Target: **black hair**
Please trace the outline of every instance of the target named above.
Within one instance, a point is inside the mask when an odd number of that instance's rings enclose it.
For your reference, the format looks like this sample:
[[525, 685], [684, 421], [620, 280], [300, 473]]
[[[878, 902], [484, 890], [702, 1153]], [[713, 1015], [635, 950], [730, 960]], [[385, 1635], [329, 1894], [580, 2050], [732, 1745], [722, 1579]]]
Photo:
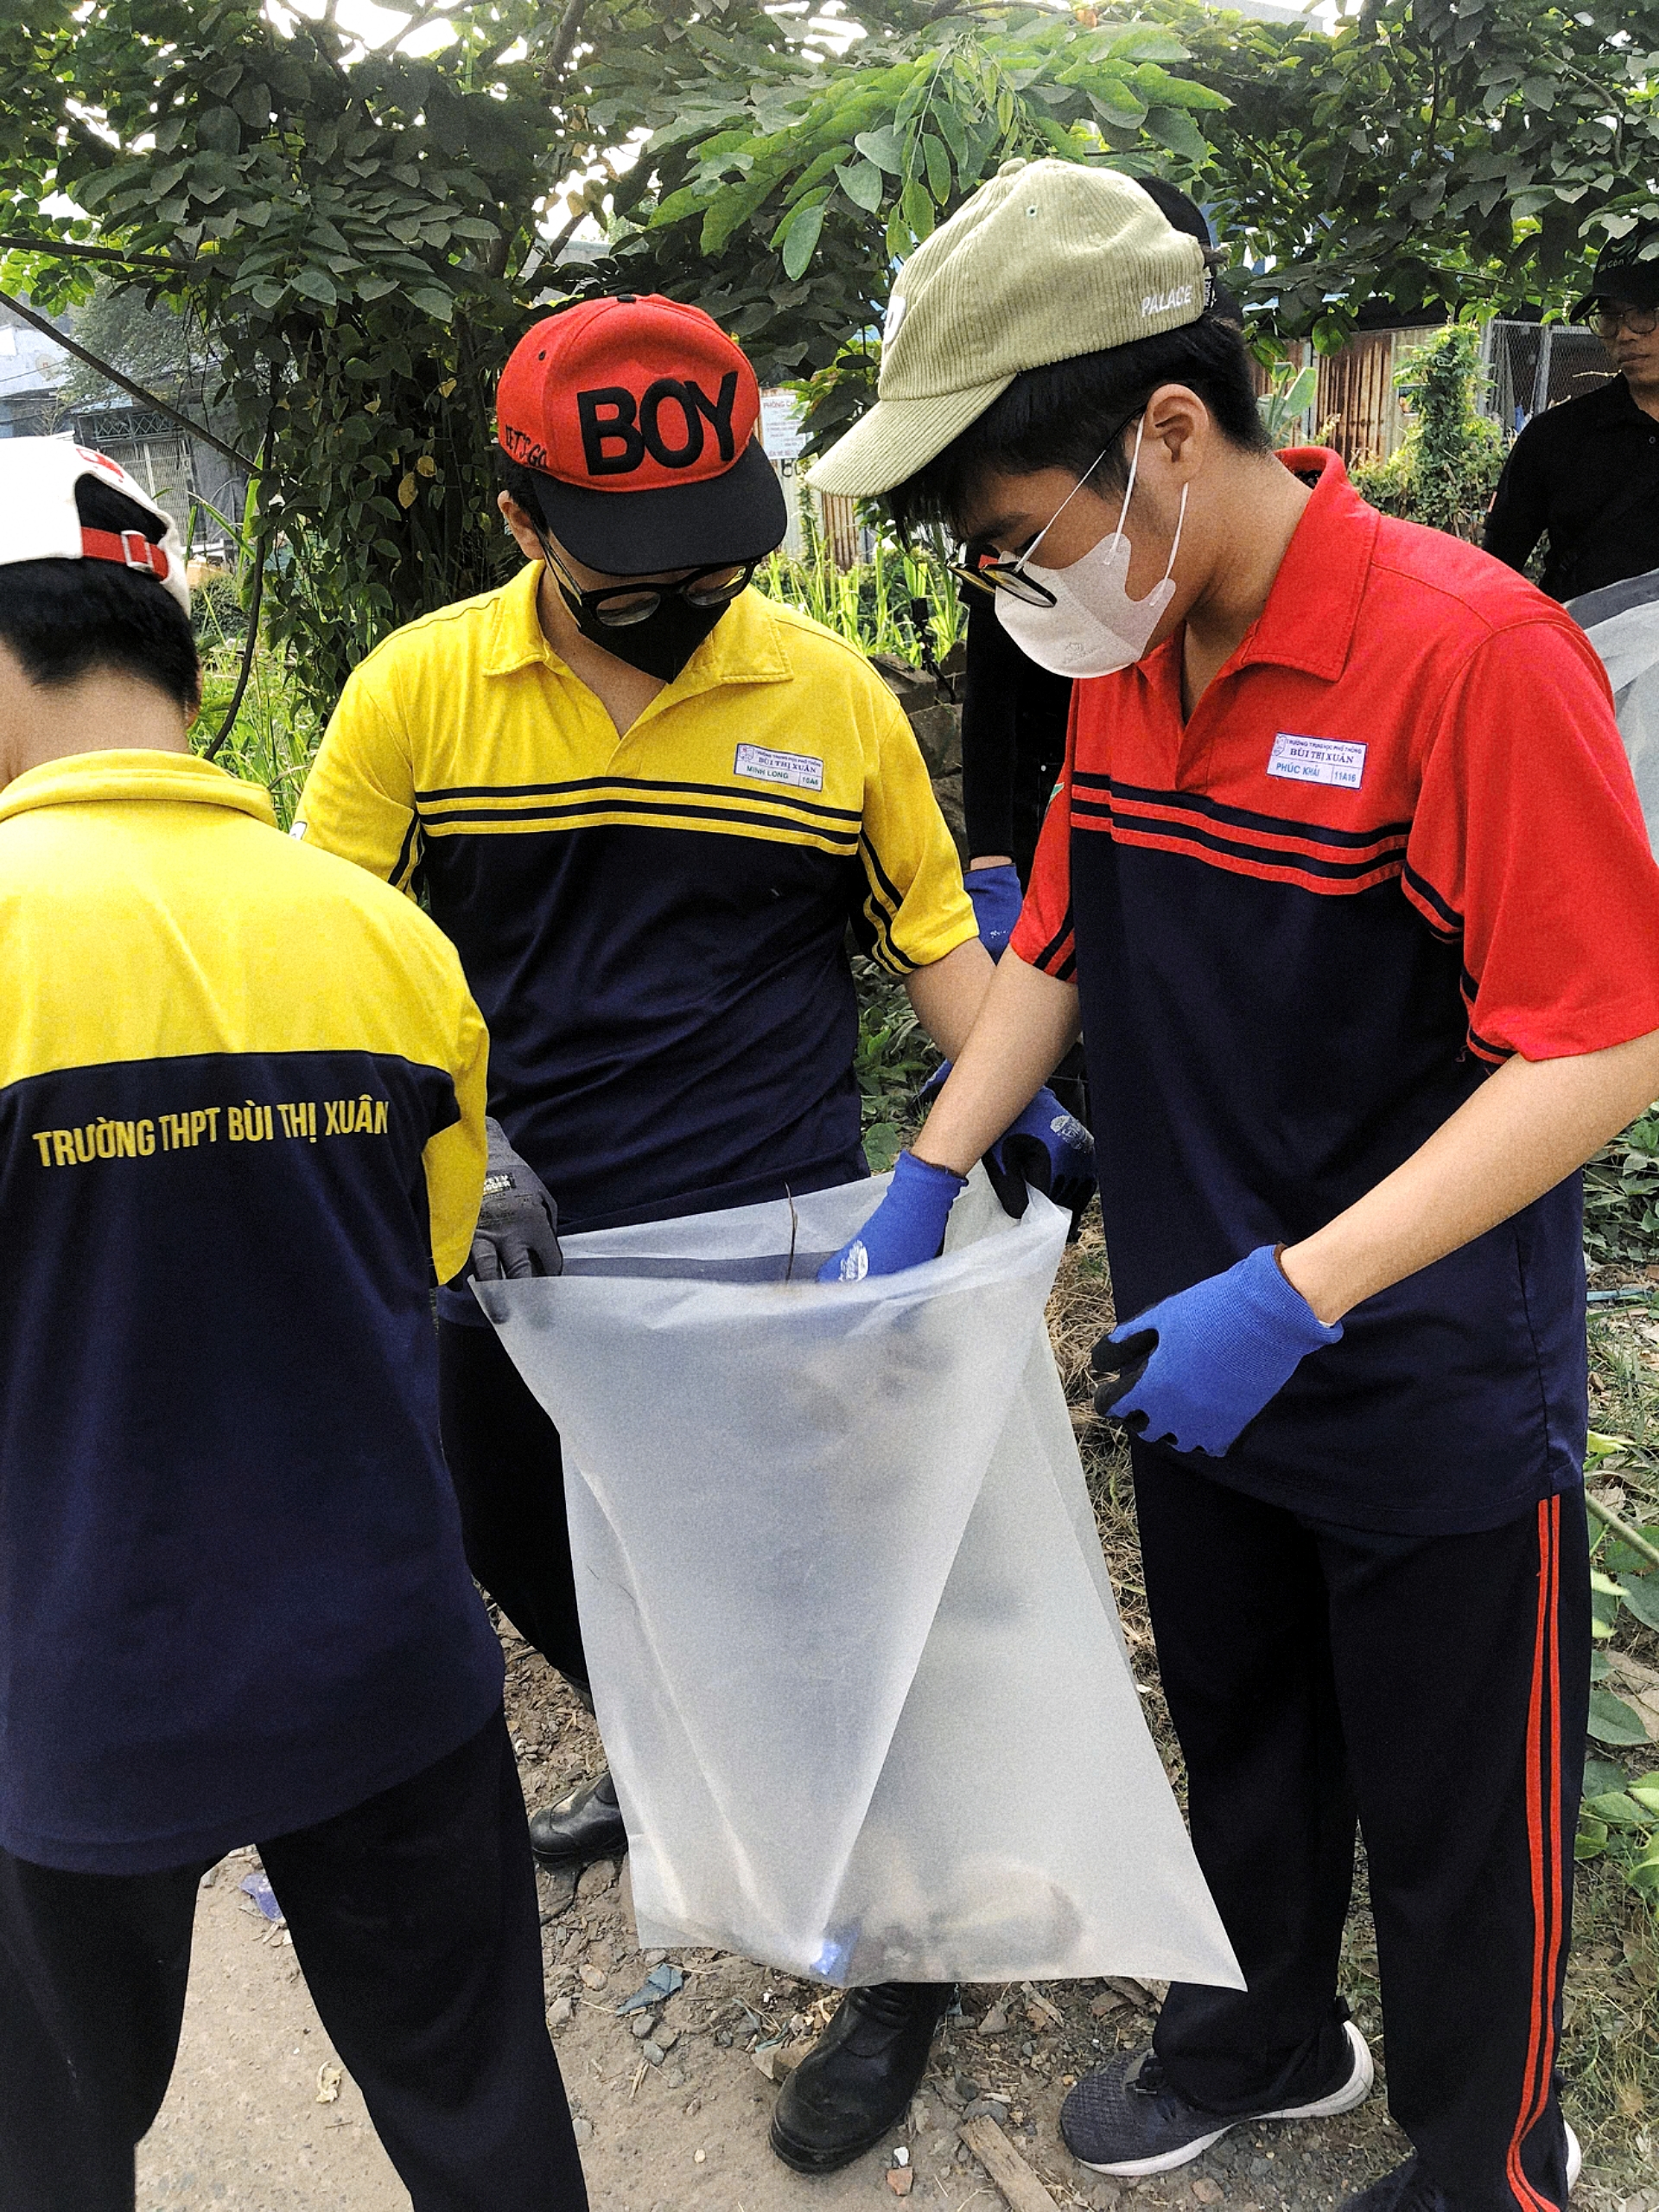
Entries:
[[1122, 493], [1128, 476], [1126, 431], [1158, 389], [1171, 383], [1185, 385], [1204, 402], [1225, 440], [1243, 452], [1268, 454], [1272, 448], [1258, 409], [1249, 359], [1238, 328], [1208, 308], [1195, 322], [1111, 348], [1021, 372], [990, 406], [939, 454], [886, 496], [896, 524], [905, 537], [924, 524], [940, 523], [957, 534], [971, 486], [988, 470], [1019, 474], [1059, 467], [1080, 478], [1097, 461], [1090, 486]]
[[[41, 559], [11, 564], [0, 570], [0, 642], [16, 657], [29, 683], [44, 689], [68, 686], [95, 670], [110, 670], [136, 677], [161, 690], [190, 715], [200, 704], [200, 663], [188, 615], [157, 579], [103, 559]], [[76, 504], [82, 527], [122, 533], [134, 531], [156, 543], [165, 535], [165, 524], [112, 486], [85, 476], [76, 486]]]
[[539, 536], [546, 529], [537, 493], [537, 473], [515, 460], [498, 446], [495, 452], [499, 481], [535, 526]]

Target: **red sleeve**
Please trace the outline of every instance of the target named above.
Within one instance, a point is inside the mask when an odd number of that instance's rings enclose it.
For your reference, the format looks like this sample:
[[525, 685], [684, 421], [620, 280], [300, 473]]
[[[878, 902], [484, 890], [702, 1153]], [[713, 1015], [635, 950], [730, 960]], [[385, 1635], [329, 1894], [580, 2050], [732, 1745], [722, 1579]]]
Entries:
[[1476, 650], [1446, 701], [1427, 759], [1406, 855], [1403, 889], [1439, 937], [1461, 943], [1471, 1048], [1491, 1062], [1516, 1052], [1532, 1061], [1595, 1052], [1659, 1029], [1659, 880], [1600, 661], [1581, 632], [1566, 620], [1541, 620], [1496, 633]]
[[1020, 917], [1009, 939], [1009, 948], [1021, 961], [1063, 981], [1075, 980], [1076, 956], [1071, 902], [1070, 868], [1071, 780], [1077, 737], [1079, 685], [1073, 683], [1065, 761], [1060, 778], [1045, 815]]

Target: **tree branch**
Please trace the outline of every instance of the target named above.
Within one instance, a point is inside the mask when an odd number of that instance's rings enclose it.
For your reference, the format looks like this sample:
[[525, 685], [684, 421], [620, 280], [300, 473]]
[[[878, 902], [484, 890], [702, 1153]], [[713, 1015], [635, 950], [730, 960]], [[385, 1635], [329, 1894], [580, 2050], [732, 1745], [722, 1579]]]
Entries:
[[48, 257], [74, 257], [115, 263], [126, 267], [175, 272], [192, 266], [194, 257], [176, 262], [160, 256], [131, 255], [115, 248], [64, 239], [42, 240], [17, 236], [0, 235], [0, 249], [35, 252]]
[[238, 466], [257, 474], [260, 465], [218, 437], [213, 432], [151, 391], [129, 379], [116, 368], [58, 330], [50, 321], [8, 293], [0, 290], [0, 303], [43, 335], [144, 405], [156, 410]]
[[566, 5], [549, 52], [545, 72], [549, 78], [556, 77], [563, 68], [575, 43], [589, 0], [566, 0]]

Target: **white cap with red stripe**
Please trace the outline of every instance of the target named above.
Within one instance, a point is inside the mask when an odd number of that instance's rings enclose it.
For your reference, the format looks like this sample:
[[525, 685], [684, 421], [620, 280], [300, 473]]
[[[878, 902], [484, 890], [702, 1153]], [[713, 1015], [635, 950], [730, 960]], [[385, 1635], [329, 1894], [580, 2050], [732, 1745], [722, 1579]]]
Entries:
[[[184, 550], [175, 523], [125, 471], [105, 455], [64, 439], [36, 437], [0, 441], [0, 565], [48, 559], [101, 559], [154, 577], [188, 613], [190, 603]], [[85, 526], [77, 508], [76, 486], [89, 478], [123, 495], [164, 527], [158, 542], [139, 529], [120, 531]]]

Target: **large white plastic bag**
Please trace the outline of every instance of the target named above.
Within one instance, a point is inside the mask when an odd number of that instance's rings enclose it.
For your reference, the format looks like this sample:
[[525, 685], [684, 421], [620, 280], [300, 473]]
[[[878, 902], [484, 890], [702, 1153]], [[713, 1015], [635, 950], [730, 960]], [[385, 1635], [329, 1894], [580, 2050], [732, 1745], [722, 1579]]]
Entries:
[[978, 1172], [954, 1210], [946, 1255], [927, 1267], [853, 1286], [816, 1286], [811, 1273], [873, 1211], [886, 1182], [857, 1183], [782, 1203], [568, 1238], [563, 1277], [479, 1287], [478, 1298], [563, 1439], [571, 1545], [598, 1717], [632, 1840], [632, 1890], [642, 1944], [706, 1943], [836, 1984], [1133, 1974], [1243, 1986], [1141, 1713], [1043, 1318], [1067, 1217], [1039, 1197], [1015, 1224]]

